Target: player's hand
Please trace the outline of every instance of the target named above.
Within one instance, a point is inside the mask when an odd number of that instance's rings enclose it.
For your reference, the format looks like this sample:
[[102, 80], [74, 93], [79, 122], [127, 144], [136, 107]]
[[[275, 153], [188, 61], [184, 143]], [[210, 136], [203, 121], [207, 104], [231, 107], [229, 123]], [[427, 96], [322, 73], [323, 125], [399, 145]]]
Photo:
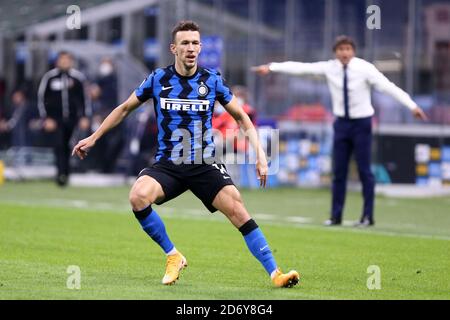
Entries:
[[412, 110], [412, 112], [415, 118], [420, 120], [427, 121], [428, 121], [428, 117], [427, 116], [424, 112], [420, 107], [416, 107], [416, 108]]
[[261, 187], [265, 188], [266, 186], [267, 180], [268, 166], [266, 158], [264, 154], [257, 158], [256, 165], [257, 177], [260, 182], [260, 187]]
[[58, 126], [55, 120], [51, 118], [47, 118], [44, 120], [43, 127], [46, 132], [54, 132], [57, 128]]
[[87, 117], [84, 117], [80, 118], [78, 125], [80, 129], [84, 131], [88, 131], [90, 127], [90, 122], [88, 118]]
[[252, 72], [254, 72], [260, 75], [266, 75], [270, 73], [270, 69], [268, 64], [264, 65], [256, 66], [254, 66], [250, 68]]
[[72, 152], [72, 156], [76, 155], [82, 160], [87, 156], [88, 152], [88, 150], [94, 146], [95, 145], [95, 141], [91, 136], [88, 137], [78, 142], [77, 144], [74, 148]]
[[0, 132], [6, 132], [10, 130], [10, 129], [7, 122], [4, 120], [0, 120]]

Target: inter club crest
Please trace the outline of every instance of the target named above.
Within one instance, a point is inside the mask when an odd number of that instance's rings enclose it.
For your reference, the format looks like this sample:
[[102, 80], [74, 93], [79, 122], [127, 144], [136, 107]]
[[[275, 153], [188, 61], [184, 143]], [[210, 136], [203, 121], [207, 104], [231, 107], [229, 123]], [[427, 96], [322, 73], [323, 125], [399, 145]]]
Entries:
[[202, 81], [197, 90], [199, 96], [204, 97], [209, 93], [209, 89]]

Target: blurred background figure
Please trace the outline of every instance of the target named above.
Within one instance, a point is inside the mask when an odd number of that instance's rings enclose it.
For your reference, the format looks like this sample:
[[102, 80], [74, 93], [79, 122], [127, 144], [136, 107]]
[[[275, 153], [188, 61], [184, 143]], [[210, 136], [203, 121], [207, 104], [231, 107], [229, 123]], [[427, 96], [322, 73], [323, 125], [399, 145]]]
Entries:
[[[238, 102], [246, 113], [248, 114], [250, 119], [255, 126], [255, 128], [257, 123], [256, 118], [256, 110], [250, 105], [249, 98], [248, 89], [244, 86], [232, 86], [232, 91], [235, 95], [238, 100]], [[235, 144], [235, 150], [238, 152], [247, 152], [249, 144], [245, 137], [239, 134]]]
[[158, 133], [158, 127], [155, 115], [152, 108], [140, 108], [135, 111], [135, 119], [134, 119], [126, 124], [126, 129], [125, 146], [123, 152], [123, 156], [119, 158], [125, 161], [125, 172], [126, 176], [135, 178], [143, 167], [151, 165], [158, 148], [158, 143], [157, 139]]
[[31, 145], [29, 134], [29, 122], [32, 116], [32, 112], [24, 89], [18, 89], [13, 92], [11, 99], [11, 106], [10, 115], [9, 119], [0, 119], [0, 134], [4, 134], [9, 136], [9, 141], [8, 145], [12, 147], [22, 147]]
[[212, 120], [212, 127], [216, 130], [214, 140], [217, 148], [216, 153], [226, 157], [227, 153], [235, 153], [235, 142], [239, 128], [236, 122], [232, 117], [219, 103], [215, 103], [214, 108], [214, 112]]
[[[222, 140], [222, 144], [224, 148], [224, 153], [229, 152], [237, 153], [246, 151], [248, 147], [246, 140], [243, 134], [239, 134], [239, 126], [230, 114], [219, 104], [215, 104], [214, 114], [212, 123], [214, 128], [220, 132], [223, 137], [217, 137]], [[249, 116], [253, 124], [256, 125], [256, 110], [249, 104], [247, 87], [242, 86], [233, 86], [232, 91], [238, 100], [240, 105]]]
[[334, 126], [333, 155], [333, 174], [331, 218], [324, 223], [328, 226], [341, 225], [346, 195], [348, 169], [351, 156], [354, 154], [362, 187], [364, 203], [360, 220], [355, 225], [365, 227], [374, 225], [373, 213], [374, 209], [375, 187], [375, 178], [371, 168], [372, 136], [372, 118], [375, 112], [371, 102], [371, 91], [372, 87], [391, 96], [410, 110], [417, 119], [424, 120], [428, 119], [420, 107], [411, 99], [409, 95], [386, 78], [375, 66], [360, 58], [356, 57], [356, 45], [352, 38], [343, 35], [336, 38], [333, 50], [336, 59], [311, 63], [306, 63], [289, 61], [280, 63], [272, 63], [252, 68], [257, 74], [265, 75], [274, 72], [300, 76], [305, 75], [321, 75], [326, 77], [333, 101], [333, 112], [335, 116]]
[[[106, 117], [118, 104], [118, 82], [116, 70], [113, 61], [110, 57], [103, 57], [99, 65], [94, 84], [89, 87], [89, 93], [92, 103], [93, 116], [91, 128], [94, 132]], [[117, 160], [124, 146], [125, 132], [124, 133], [125, 124], [121, 123], [110, 131], [109, 134], [100, 140], [98, 142], [90, 160], [90, 167], [104, 173], [111, 173], [115, 172]]]
[[[236, 183], [243, 187], [257, 187], [257, 181], [254, 172], [254, 164], [248, 162], [249, 143], [244, 132], [240, 132], [239, 126], [234, 119], [220, 104], [216, 103], [214, 107], [214, 113], [212, 121], [213, 128], [217, 130], [214, 140], [216, 144], [216, 155], [220, 150], [224, 161], [227, 163], [228, 172]], [[248, 89], [244, 86], [233, 86], [231, 90], [236, 97], [239, 104], [248, 115], [253, 124], [257, 129], [256, 116], [256, 110], [249, 103]]]
[[[100, 62], [95, 83], [96, 82], [100, 89], [100, 102], [103, 109], [112, 110], [118, 102], [118, 82], [116, 70], [115, 66], [111, 57], [103, 57]], [[106, 110], [101, 111], [106, 112]]]
[[84, 87], [86, 84], [86, 77], [79, 71], [73, 68], [74, 62], [72, 55], [66, 51], [62, 51], [58, 55], [55, 68], [45, 73], [40, 82], [38, 93], [38, 107], [44, 132], [51, 142], [54, 152], [57, 169], [57, 174], [56, 181], [59, 186], [64, 186], [67, 184], [70, 171], [70, 155], [71, 148], [70, 143], [72, 135], [77, 127], [84, 132], [89, 131], [90, 121], [87, 116], [91, 116], [91, 108], [90, 103], [86, 101], [86, 97]]
[[[5, 105], [4, 100], [4, 90], [5, 92], [4, 80], [0, 78], [0, 121], [1, 121], [5, 122], [7, 118], [7, 114]], [[6, 131], [4, 130], [0, 132], [0, 150], [5, 149], [8, 145], [9, 141], [7, 136], [4, 132]]]
[[[243, 163], [238, 166], [239, 185], [242, 187], [251, 188], [258, 188], [258, 182], [254, 168], [254, 164], [250, 159], [255, 159], [253, 150], [250, 149], [250, 145], [245, 133], [237, 131], [237, 136], [235, 140], [234, 147], [235, 152], [239, 160], [238, 163]], [[256, 109], [252, 107], [249, 101], [249, 95], [248, 88], [244, 86], [233, 86], [232, 91], [237, 98], [239, 103], [243, 109], [249, 116], [256, 129], [258, 130], [256, 114]]]

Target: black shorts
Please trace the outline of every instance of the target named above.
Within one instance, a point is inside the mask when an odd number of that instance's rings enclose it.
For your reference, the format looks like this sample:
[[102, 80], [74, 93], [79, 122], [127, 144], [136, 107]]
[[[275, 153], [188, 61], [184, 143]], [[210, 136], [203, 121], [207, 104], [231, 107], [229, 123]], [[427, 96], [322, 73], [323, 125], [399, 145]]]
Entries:
[[143, 169], [139, 174], [138, 178], [145, 175], [152, 177], [161, 184], [165, 197], [163, 200], [155, 203], [159, 205], [168, 201], [180, 195], [189, 189], [200, 199], [210, 212], [218, 211], [212, 204], [215, 197], [222, 188], [227, 185], [235, 185], [227, 172], [224, 164], [215, 163], [213, 164], [180, 164], [178, 165], [166, 160], [160, 160], [148, 168]]

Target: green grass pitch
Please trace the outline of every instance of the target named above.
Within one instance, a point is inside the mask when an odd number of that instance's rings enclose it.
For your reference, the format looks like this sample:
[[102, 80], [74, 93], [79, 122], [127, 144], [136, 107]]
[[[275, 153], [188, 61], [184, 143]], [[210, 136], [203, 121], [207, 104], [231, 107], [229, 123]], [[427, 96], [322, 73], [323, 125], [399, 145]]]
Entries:
[[[50, 182], [8, 183], [0, 187], [0, 299], [237, 299], [242, 300], [271, 299], [450, 299], [450, 198], [416, 199], [397, 199], [376, 197], [376, 228], [360, 230], [347, 226], [327, 228], [320, 225], [327, 216], [330, 198], [329, 190], [283, 189], [243, 190], [242, 195], [248, 209], [266, 235], [278, 263], [283, 270], [296, 269], [302, 276], [300, 284], [292, 289], [274, 289], [265, 271], [249, 252], [241, 235], [220, 213], [210, 214], [196, 198], [189, 192], [161, 206], [154, 207], [163, 218], [170, 236], [176, 247], [188, 258], [189, 266], [182, 273], [179, 281], [173, 286], [162, 286], [161, 281], [165, 267], [165, 257], [162, 252], [140, 228], [128, 206], [128, 187], [108, 188], [75, 188], [59, 189]], [[345, 220], [357, 220], [362, 202], [359, 194], [349, 193]], [[81, 289], [67, 289], [67, 268], [72, 265], [79, 266], [81, 273]], [[371, 264], [380, 267], [381, 289], [368, 290], [367, 282], [371, 274], [366, 271]]]

